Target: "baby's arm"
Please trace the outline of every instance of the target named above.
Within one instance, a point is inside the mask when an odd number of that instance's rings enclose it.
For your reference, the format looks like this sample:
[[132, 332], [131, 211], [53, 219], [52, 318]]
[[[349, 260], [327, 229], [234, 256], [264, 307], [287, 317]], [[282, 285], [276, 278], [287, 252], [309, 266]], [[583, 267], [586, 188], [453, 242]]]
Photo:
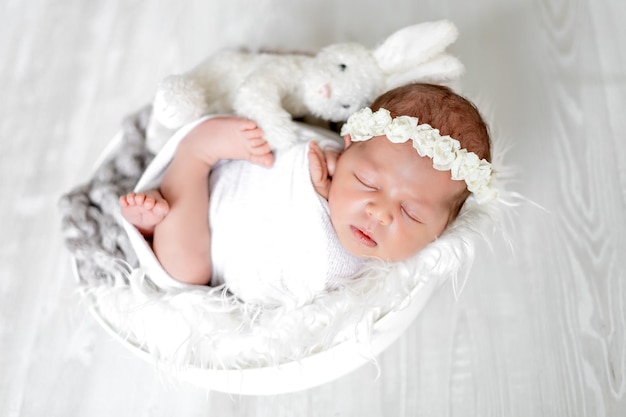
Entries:
[[330, 186], [335, 169], [336, 163], [339, 156], [339, 152], [331, 150], [322, 150], [318, 144], [313, 140], [309, 145], [309, 149], [308, 156], [311, 180], [315, 189], [318, 194], [327, 200], [328, 198]]

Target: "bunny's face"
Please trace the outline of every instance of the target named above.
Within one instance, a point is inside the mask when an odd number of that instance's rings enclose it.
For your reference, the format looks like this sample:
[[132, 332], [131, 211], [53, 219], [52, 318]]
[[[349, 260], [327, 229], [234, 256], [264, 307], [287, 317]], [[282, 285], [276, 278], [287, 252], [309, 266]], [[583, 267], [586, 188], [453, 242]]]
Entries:
[[312, 114], [323, 119], [333, 121], [344, 121], [354, 112], [370, 104], [384, 89], [384, 74], [369, 50], [358, 44], [335, 44], [322, 49], [306, 68], [303, 81], [304, 91], [304, 103]]

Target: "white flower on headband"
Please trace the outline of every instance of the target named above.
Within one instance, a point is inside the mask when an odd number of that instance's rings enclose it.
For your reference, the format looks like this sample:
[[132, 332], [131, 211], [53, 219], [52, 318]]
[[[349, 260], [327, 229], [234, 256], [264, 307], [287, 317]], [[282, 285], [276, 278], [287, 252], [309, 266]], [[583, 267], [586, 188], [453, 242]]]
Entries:
[[468, 189], [475, 197], [478, 203], [484, 203], [497, 198], [497, 191], [493, 183], [493, 172], [491, 164], [484, 159], [479, 159], [477, 155], [462, 148], [459, 141], [448, 136], [441, 136], [439, 130], [434, 128], [427, 124], [418, 124], [418, 118], [409, 116], [401, 116], [393, 118], [388, 110], [381, 108], [375, 112], [366, 107], [353, 114], [342, 127], [341, 132], [342, 136], [349, 134], [352, 141], [364, 141], [376, 136], [385, 135], [392, 143], [403, 143], [412, 138], [413, 146], [420, 156], [429, 156], [433, 161], [433, 168], [442, 171], [451, 170], [451, 179], [465, 181]]
[[[384, 135], [384, 129], [392, 123], [392, 119], [389, 111], [382, 109], [374, 113], [373, 113], [371, 109], [366, 107], [353, 114], [348, 120], [352, 120], [349, 133], [353, 141], [361, 141], [369, 139], [374, 136]], [[346, 125], [343, 125], [341, 133], [342, 136], [348, 133], [344, 133], [344, 129], [346, 129]]]
[[391, 142], [396, 143], [403, 143], [410, 139], [411, 135], [415, 130], [417, 126], [417, 119], [411, 117], [405, 116], [401, 116], [394, 119], [389, 125], [384, 128], [384, 133]]

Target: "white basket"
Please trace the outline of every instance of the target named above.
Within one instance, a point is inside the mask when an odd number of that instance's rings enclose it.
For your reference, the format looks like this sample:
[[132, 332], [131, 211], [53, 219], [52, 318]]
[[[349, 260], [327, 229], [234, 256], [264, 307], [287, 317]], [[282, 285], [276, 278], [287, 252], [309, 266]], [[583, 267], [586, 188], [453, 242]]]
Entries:
[[[457, 279], [460, 269], [469, 267], [473, 258], [473, 245], [471, 237], [475, 237], [477, 217], [471, 214], [468, 221], [465, 206], [460, 217], [462, 223], [451, 232], [447, 231], [435, 244], [444, 246], [443, 251], [439, 248], [429, 249], [432, 253], [425, 255], [437, 260], [429, 262], [428, 279], [418, 279], [402, 302], [395, 301], [394, 306], [381, 312], [374, 321], [367, 343], [357, 339], [356, 335], [343, 340], [320, 352], [292, 361], [273, 366], [224, 368], [219, 366], [203, 367], [187, 364], [169, 367], [177, 377], [192, 384], [212, 390], [240, 395], [271, 395], [302, 390], [326, 383], [342, 376], [366, 364], [372, 364], [375, 357], [397, 340], [417, 316], [438, 286], [449, 278]], [[136, 289], [102, 284], [95, 288], [86, 288], [85, 294], [91, 303], [91, 311], [98, 322], [122, 344], [143, 359], [150, 362], [155, 362], [155, 352], [150, 349], [156, 345], [133, 335], [120, 322], [110, 308], [104, 306], [98, 292], [109, 294], [117, 292], [132, 294]], [[100, 164], [118, 148], [121, 138], [118, 133], [100, 160]], [[177, 292], [184, 291], [180, 283], [156, 281], [159, 288], [175, 287]], [[453, 253], [457, 262], [446, 263], [442, 268], [440, 259], [448, 253]], [[137, 239], [143, 240], [132, 226], [129, 236], [134, 232]], [[473, 212], [482, 210], [471, 204]], [[140, 260], [147, 254], [137, 253]], [[76, 269], [79, 280], [84, 283], [89, 280], [81, 280]], [[466, 270], [461, 275], [466, 276]]]

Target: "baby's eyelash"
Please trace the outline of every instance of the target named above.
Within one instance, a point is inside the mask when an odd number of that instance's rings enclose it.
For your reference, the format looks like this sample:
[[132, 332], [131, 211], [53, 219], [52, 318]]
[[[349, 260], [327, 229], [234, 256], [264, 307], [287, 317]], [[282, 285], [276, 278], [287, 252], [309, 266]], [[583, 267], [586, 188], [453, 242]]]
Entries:
[[401, 207], [401, 210], [412, 220], [419, 223], [423, 223], [421, 219], [417, 216], [411, 213], [403, 207]]
[[355, 174], [354, 173], [355, 178], [363, 185], [366, 187], [374, 190], [378, 188], [376, 187], [367, 181], [363, 180], [362, 178]]

